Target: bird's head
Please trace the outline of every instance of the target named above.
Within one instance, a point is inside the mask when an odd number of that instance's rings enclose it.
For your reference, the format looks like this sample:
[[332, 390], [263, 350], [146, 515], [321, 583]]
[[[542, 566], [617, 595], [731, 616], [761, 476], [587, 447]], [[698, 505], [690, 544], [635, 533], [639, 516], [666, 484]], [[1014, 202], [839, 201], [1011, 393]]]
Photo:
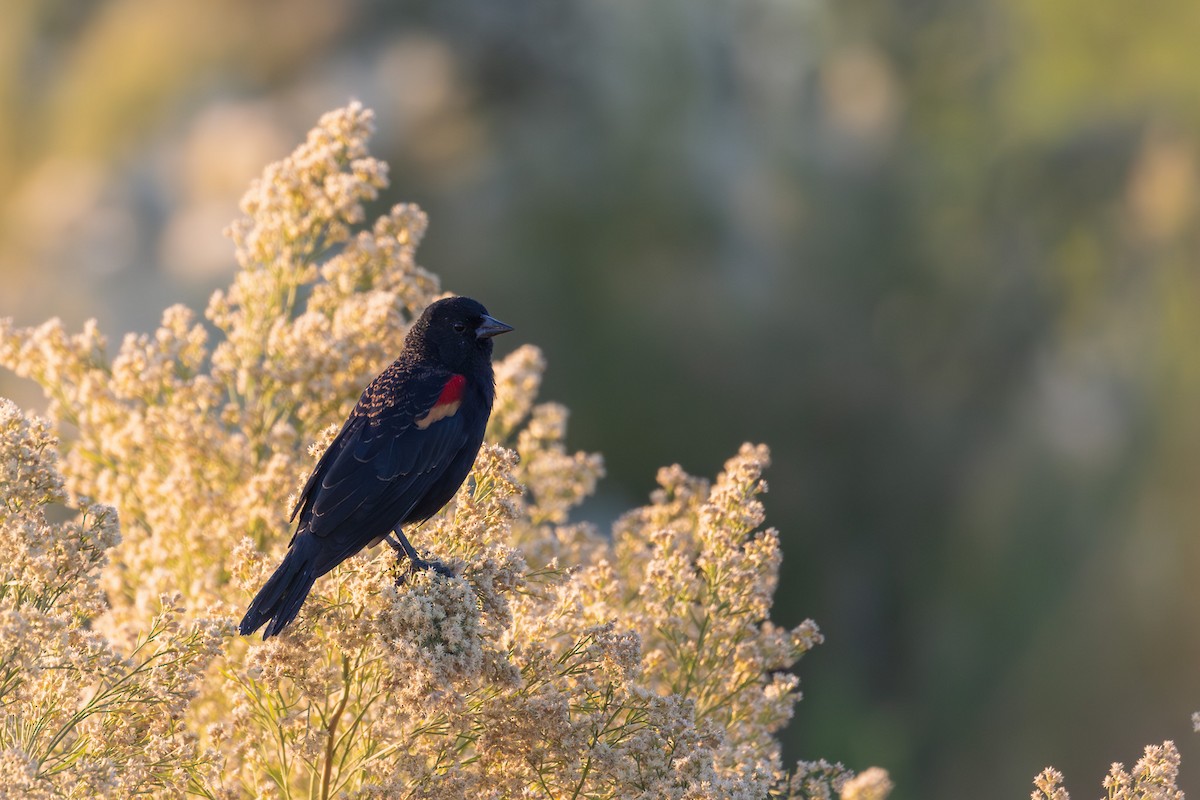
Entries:
[[430, 304], [411, 328], [406, 339], [406, 347], [415, 347], [455, 372], [463, 372], [473, 363], [489, 363], [493, 351], [492, 337], [512, 330], [512, 327], [491, 317], [483, 305], [468, 297], [451, 297]]

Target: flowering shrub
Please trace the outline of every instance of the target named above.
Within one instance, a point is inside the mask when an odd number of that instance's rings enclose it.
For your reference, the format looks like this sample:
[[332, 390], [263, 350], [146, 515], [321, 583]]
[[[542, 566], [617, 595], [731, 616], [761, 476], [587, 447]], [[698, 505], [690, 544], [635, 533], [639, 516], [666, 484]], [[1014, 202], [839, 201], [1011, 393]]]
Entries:
[[[56, 320], [26, 331], [0, 321], [0, 363], [42, 384], [66, 449], [59, 463], [47, 425], [0, 405], [5, 476], [0, 513], [6, 558], [0, 601], [0, 697], [6, 716], [0, 735], [0, 781], [34, 796], [162, 795], [322, 797], [821, 798], [884, 798], [891, 786], [881, 769], [854, 777], [838, 765], [808, 761], [785, 773], [775, 737], [800, 697], [791, 667], [821, 636], [812, 621], [787, 631], [768, 621], [781, 558], [777, 533], [762, 527], [766, 447], [745, 445], [712, 484], [667, 467], [649, 505], [623, 515], [610, 538], [568, 517], [604, 473], [600, 456], [566, 450], [566, 409], [536, 401], [544, 360], [528, 344], [497, 363], [497, 405], [471, 477], [450, 506], [415, 533], [421, 549], [456, 567], [454, 577], [427, 572], [399, 578], [387, 547], [357, 558], [320, 580], [296, 623], [270, 642], [237, 638], [230, 627], [286, 547], [294, 494], [366, 383], [395, 356], [409, 322], [440, 293], [437, 279], [414, 263], [426, 219], [416, 207], [399, 205], [364, 230], [364, 206], [386, 183], [386, 166], [366, 152], [372, 114], [354, 104], [327, 115], [290, 157], [269, 167], [243, 200], [244, 217], [231, 227], [240, 269], [228, 290], [214, 294], [204, 314], [218, 338], [184, 306], [169, 307], [153, 335], [127, 335], [112, 359], [94, 322], [72, 335]], [[77, 522], [49, 525], [45, 508], [69, 500], [80, 509]]]
[[48, 520], [67, 499], [57, 467], [56, 443], [44, 422], [25, 417], [10, 400], [0, 399], [0, 546], [5, 558], [0, 563], [0, 704], [5, 716], [0, 732], [0, 781], [6, 797], [53, 797], [130, 796], [156, 789], [181, 794], [202, 757], [196, 737], [185, 729], [183, 719], [202, 676], [231, 627], [202, 612], [185, 615], [177, 595], [161, 597], [136, 640], [121, 647], [92, 628], [106, 603], [98, 578], [99, 568], [119, 539], [115, 509], [80, 498], [68, 521], [53, 524]]

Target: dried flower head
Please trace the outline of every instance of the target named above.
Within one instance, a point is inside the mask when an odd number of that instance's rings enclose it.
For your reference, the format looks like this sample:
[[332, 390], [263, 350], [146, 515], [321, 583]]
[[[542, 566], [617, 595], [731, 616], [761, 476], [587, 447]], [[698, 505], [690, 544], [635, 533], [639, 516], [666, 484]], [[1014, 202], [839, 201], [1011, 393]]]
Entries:
[[872, 767], [846, 781], [840, 791], [841, 800], [884, 800], [892, 790], [893, 785], [886, 771], [878, 767]]
[[[1102, 782], [1108, 800], [1183, 800], [1184, 794], [1177, 784], [1180, 762], [1180, 754], [1172, 741], [1166, 741], [1161, 745], [1147, 745], [1143, 755], [1128, 772], [1122, 763], [1113, 763], [1108, 774]], [[1034, 779], [1035, 790], [1031, 795], [1032, 800], [1069, 800], [1069, 794], [1063, 786], [1063, 775], [1055, 768], [1047, 768]]]
[[[10, 796], [34, 797], [87, 796], [127, 796], [151, 792], [179, 794], [212, 758], [183, 727], [182, 718], [216, 652], [225, 625], [203, 617], [185, 620], [171, 597], [163, 598], [144, 633], [128, 648], [103, 636], [92, 624], [106, 608], [97, 573], [119, 540], [115, 509], [66, 495], [58, 469], [56, 443], [44, 421], [24, 416], [11, 401], [0, 398], [0, 544], [6, 557], [0, 567], [0, 703], [6, 715], [0, 730], [0, 779]], [[46, 516], [51, 507], [65, 504], [75, 507], [71, 520], [53, 525]]]
[[1040, 773], [1034, 780], [1035, 790], [1031, 795], [1031, 800], [1069, 800], [1069, 795], [1066, 789], [1062, 786], [1063, 776], [1058, 770], [1048, 767]]

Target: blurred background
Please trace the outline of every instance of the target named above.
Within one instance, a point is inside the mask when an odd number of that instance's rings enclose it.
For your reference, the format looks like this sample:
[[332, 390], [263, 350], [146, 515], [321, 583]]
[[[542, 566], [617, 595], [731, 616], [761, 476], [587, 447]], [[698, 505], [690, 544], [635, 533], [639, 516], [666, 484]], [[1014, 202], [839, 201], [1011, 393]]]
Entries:
[[[0, 313], [30, 325], [59, 314], [74, 328], [93, 315], [110, 337], [155, 327], [162, 308], [178, 300], [197, 308], [233, 274], [232, 245], [221, 235], [251, 177], [295, 146], [321, 113], [356, 97], [379, 113], [373, 151], [391, 163], [393, 187], [385, 202], [417, 201], [432, 217], [420, 260], [452, 290], [481, 298], [520, 338], [543, 347], [550, 364], [543, 395], [572, 409], [571, 446], [605, 453], [610, 476], [584, 514], [602, 523], [647, 497], [657, 466], [677, 461], [696, 474], [713, 475], [744, 439], [772, 445], [768, 517], [784, 535], [785, 565], [775, 616], [785, 625], [815, 617], [828, 639], [799, 665], [806, 696], [784, 737], [787, 759], [823, 757], [892, 771], [897, 800], [1028, 797], [1033, 776], [1049, 763], [1065, 770], [1071, 791], [1091, 797], [1112, 760], [1134, 762], [1144, 744], [1174, 738], [1184, 755], [1183, 788], [1200, 793], [1200, 751], [1188, 717], [1200, 704], [1200, 580], [1200, 247], [1197, 172], [1200, 130], [1200, 3], [1013, 0], [661, 0], [324, 2], [320, 0], [7, 0], [0, 42]], [[0, 392], [40, 408], [36, 390], [3, 374]]]

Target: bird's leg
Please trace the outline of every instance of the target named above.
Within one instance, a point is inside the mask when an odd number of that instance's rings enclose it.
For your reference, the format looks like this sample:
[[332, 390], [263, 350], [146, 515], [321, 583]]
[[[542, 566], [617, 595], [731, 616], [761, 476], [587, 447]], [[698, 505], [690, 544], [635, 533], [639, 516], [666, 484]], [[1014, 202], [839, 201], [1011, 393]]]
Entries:
[[[402, 555], [409, 561], [412, 570], [432, 569], [439, 574], [454, 577], [454, 572], [439, 561], [422, 559], [403, 533], [401, 526], [397, 526], [389, 535], [384, 537], [384, 541], [396, 551], [398, 557]], [[393, 533], [396, 538], [392, 538]]]
[[384, 541], [397, 553], [397, 556], [405, 556], [415, 564], [422, 561], [411, 544], [404, 535], [401, 528], [398, 527], [384, 537]]

